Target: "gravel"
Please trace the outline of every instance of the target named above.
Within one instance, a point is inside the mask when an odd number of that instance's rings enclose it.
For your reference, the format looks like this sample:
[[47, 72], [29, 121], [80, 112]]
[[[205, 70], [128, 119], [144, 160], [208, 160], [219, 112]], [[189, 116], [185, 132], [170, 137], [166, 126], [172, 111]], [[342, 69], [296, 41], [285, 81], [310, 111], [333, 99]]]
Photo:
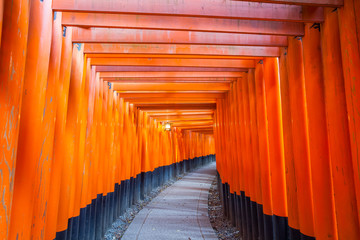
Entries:
[[217, 179], [215, 176], [214, 181], [213, 181], [209, 191], [208, 204], [208, 212], [211, 224], [217, 235], [219, 239], [224, 240], [237, 240], [241, 239], [240, 232], [236, 227], [232, 226], [231, 222], [227, 219], [225, 218], [217, 186]]

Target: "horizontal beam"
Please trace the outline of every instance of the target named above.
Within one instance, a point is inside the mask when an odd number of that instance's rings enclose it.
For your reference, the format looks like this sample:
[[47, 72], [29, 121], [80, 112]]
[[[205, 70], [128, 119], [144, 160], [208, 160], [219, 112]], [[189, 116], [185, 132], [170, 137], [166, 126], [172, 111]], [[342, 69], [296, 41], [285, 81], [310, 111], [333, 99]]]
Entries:
[[214, 131], [213, 130], [209, 130], [203, 129], [205, 130], [199, 129], [198, 130], [194, 130], [190, 131], [193, 132], [206, 135], [213, 135], [214, 133]]
[[174, 119], [158, 118], [155, 120], [160, 121], [165, 121], [171, 123], [182, 123], [193, 122], [191, 123], [198, 122], [203, 122], [210, 121], [212, 124], [214, 119], [210, 116], [210, 117], [191, 118], [178, 118]]
[[191, 104], [210, 103], [216, 103], [217, 100], [215, 99], [133, 99], [131, 100], [127, 100], [125, 101], [133, 104], [137, 106], [145, 106], [151, 104], [186, 104], [184, 103]]
[[109, 28], [92, 28], [88, 29], [82, 28], [73, 29], [72, 41], [76, 43], [132, 43], [136, 44], [140, 43], [159, 44], [169, 44], [167, 43], [178, 44], [225, 45], [246, 46], [269, 46], [282, 47], [287, 46], [287, 37], [283, 36], [263, 35], [245, 34], [223, 33], [196, 32], [184, 31], [156, 30], [125, 29]]
[[[343, 0], [246, 0], [246, 2], [255, 2], [270, 3], [283, 4], [300, 5], [313, 6], [332, 7], [339, 7], [343, 6], [344, 2]], [[232, 0], [235, 1], [243, 1], [241, 0]]]
[[189, 130], [193, 131], [206, 130], [213, 130], [213, 126], [188, 126], [186, 127], [178, 127], [176, 128], [180, 128], [180, 129], [185, 131], [187, 130], [191, 131]]
[[[189, 90], [183, 91], [159, 91], [156, 90], [152, 91], [134, 91], [118, 92], [119, 93], [139, 93], [137, 94], [145, 93], [152, 93], [157, 94], [157, 93], [161, 94], [166, 93], [202, 93], [200, 94], [207, 93], [213, 93], [222, 94], [226, 93], [222, 90], [216, 91], [187, 91]], [[115, 92], [117, 92], [116, 90]]]
[[206, 130], [204, 129], [211, 131], [209, 130], [213, 130], [213, 126], [208, 126], [204, 125], [206, 126], [184, 126], [180, 127], [182, 126], [176, 127], [182, 130], [187, 131], [185, 130], [193, 131]]
[[209, 110], [215, 110], [216, 108], [216, 104], [160, 104], [162, 105], [158, 104], [156, 105], [138, 106], [137, 108], [144, 111], [148, 111], [169, 110], [194, 110], [198, 111]]
[[182, 93], [119, 93], [119, 97], [126, 99], [124, 100], [130, 99], [141, 98], [141, 99], [145, 98], [149, 99], [150, 98], [223, 98], [224, 94], [220, 93], [210, 93], [204, 92], [198, 93], [200, 92], [194, 93], [184, 92]]
[[223, 56], [217, 55], [219, 56], [213, 55], [187, 55], [181, 54], [183, 55], [177, 54], [138, 54], [116, 53], [91, 53], [86, 55], [89, 58], [164, 58], [191, 59], [196, 59], [200, 58], [205, 59], [229, 59], [250, 60], [258, 60], [263, 59], [263, 57], [245, 56]]
[[280, 5], [268, 3], [242, 2], [235, 1], [213, 0], [210, 3], [209, 0], [184, 0], [180, 1], [176, 0], [154, 0], [140, 1], [118, 0], [108, 0], [104, 1], [94, 0], [53, 0], [53, 11], [83, 12], [114, 13], [128, 13], [146, 15], [167, 15], [201, 17], [232, 18], [243, 19], [266, 20], [277, 20], [297, 22], [323, 22], [323, 11], [318, 11], [307, 13], [301, 6], [289, 5]]
[[157, 58], [94, 58], [90, 60], [91, 65], [102, 66], [140, 66], [163, 67], [194, 67], [225, 68], [245, 68], [243, 69], [251, 68], [255, 68], [255, 64], [254, 60], [220, 59], [175, 59], [171, 58], [167, 59]]
[[210, 78], [102, 78], [109, 82], [135, 82], [139, 83], [148, 82], [176, 82], [180, 83], [197, 82], [207, 83], [210, 82], [232, 82], [236, 80], [236, 78], [212, 78], [208, 77]]
[[131, 14], [116, 14], [94, 13], [85, 13], [65, 12], [62, 16], [62, 24], [66, 26], [74, 26], [87, 28], [92, 27], [121, 28], [141, 29], [162, 30], [173, 30], [188, 31], [211, 32], [236, 33], [264, 34], [273, 35], [301, 36], [304, 35], [304, 23], [288, 22], [263, 21], [255, 20], [229, 19], [189, 17], [169, 16], [139, 15]]
[[210, 115], [188, 115], [182, 116], [182, 115], [164, 116], [160, 116], [154, 117], [159, 121], [169, 121], [169, 122], [185, 120], [193, 120], [197, 119], [202, 120], [211, 120], [213, 119], [213, 115], [211, 114], [212, 115], [208, 114]]
[[176, 66], [172, 67], [146, 66], [109, 66], [105, 65], [101, 66], [97, 65], [99, 66], [96, 66], [96, 71], [101, 72], [208, 72], [212, 71], [223, 72], [241, 72], [248, 71], [248, 69], [244, 68], [233, 68], [227, 67], [229, 68], [221, 67], [180, 67]]
[[214, 122], [211, 120], [207, 120], [209, 121], [198, 121], [186, 122], [188, 121], [180, 122], [176, 122], [171, 125], [174, 127], [190, 127], [197, 126], [199, 127], [206, 126], [208, 127], [213, 126]]
[[154, 111], [148, 110], [147, 113], [149, 117], [166, 116], [181, 116], [200, 115], [212, 115], [214, 114], [213, 110], [200, 111], [194, 110], [156, 110], [152, 110]]
[[195, 55], [218, 56], [240, 56], [263, 57], [275, 57], [279, 56], [279, 47], [243, 46], [236, 46], [214, 45], [192, 45], [170, 44], [126, 44], [86, 43], [84, 47], [84, 53], [88, 54], [97, 53], [108, 53], [114, 54], [118, 53], [123, 54], [151, 54], [184, 55]]
[[201, 83], [189, 83], [185, 84], [181, 83], [144, 83], [140, 84], [136, 83], [112, 83], [112, 87], [114, 91], [119, 91], [117, 92], [126, 91], [227, 91], [231, 88], [229, 83], [209, 83], [205, 84]]
[[[238, 78], [243, 76], [243, 73], [239, 72], [100, 72], [99, 78], [104, 78], [180, 78], [192, 78], [197, 77], [202, 78], [206, 77], [213, 78]], [[117, 79], [112, 79], [115, 80]]]

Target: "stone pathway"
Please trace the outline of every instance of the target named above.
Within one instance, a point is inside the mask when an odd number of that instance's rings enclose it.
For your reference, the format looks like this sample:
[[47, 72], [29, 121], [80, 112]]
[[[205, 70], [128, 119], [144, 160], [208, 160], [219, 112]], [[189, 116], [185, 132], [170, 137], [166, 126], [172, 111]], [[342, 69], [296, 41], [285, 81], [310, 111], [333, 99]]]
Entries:
[[137, 214], [122, 238], [124, 240], [189, 240], [218, 239], [210, 223], [208, 215], [208, 197], [209, 189], [216, 173], [216, 164], [212, 163], [190, 173], [180, 180], [176, 182], [171, 186], [167, 188], [155, 198]]

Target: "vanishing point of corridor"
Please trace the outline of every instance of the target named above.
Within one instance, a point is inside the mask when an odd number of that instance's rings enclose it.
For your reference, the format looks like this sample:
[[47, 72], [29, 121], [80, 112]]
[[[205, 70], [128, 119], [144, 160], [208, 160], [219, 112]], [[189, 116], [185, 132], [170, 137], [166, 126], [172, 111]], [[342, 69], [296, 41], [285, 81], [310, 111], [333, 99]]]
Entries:
[[[216, 179], [223, 215], [244, 240], [281, 240], [285, 239], [360, 240], [360, 0], [0, 0], [0, 240], [78, 240], [103, 240], [107, 230], [130, 209], [179, 177], [184, 177], [159, 195], [137, 215], [123, 239], [215, 239], [217, 231], [212, 229], [205, 214], [208, 177], [194, 177], [217, 165], [211, 172]], [[193, 214], [188, 226], [176, 230], [171, 223], [183, 222], [187, 214]]]

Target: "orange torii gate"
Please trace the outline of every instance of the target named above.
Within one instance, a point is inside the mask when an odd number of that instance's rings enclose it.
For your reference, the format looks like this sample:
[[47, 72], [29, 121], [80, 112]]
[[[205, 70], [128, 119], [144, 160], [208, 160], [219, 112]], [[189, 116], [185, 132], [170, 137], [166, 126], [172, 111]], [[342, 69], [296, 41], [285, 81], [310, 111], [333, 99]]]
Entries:
[[360, 130], [359, 99], [360, 69], [360, 2], [355, 0], [253, 0], [243, 1], [227, 0], [160, 0], [138, 1], [116, 0], [60, 0], [38, 1], [15, 0], [0, 2], [0, 70], [0, 200], [0, 239], [101, 239], [107, 227], [130, 206], [143, 198], [154, 188], [186, 171], [216, 159], [222, 202], [225, 214], [240, 231], [244, 239], [360, 239], [360, 170], [359, 166]]

